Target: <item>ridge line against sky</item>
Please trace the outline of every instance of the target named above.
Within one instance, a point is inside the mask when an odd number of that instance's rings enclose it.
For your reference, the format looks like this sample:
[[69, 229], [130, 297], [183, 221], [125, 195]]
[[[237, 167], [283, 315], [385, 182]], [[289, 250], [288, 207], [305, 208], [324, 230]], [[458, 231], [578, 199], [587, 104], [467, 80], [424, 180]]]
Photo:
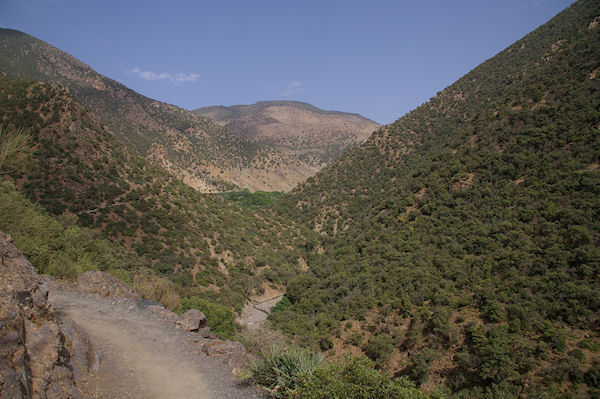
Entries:
[[471, 0], [414, 2], [391, 0], [382, 1], [328, 0], [283, 1], [279, 0], [233, 1], [158, 1], [0, 0], [0, 27], [20, 30], [43, 40], [83, 61], [99, 72], [149, 97], [188, 109], [212, 105], [249, 104], [264, 100], [296, 100], [309, 103], [323, 109], [358, 113], [380, 123], [390, 123], [429, 99], [473, 68], [547, 21], [570, 4], [572, 0]]

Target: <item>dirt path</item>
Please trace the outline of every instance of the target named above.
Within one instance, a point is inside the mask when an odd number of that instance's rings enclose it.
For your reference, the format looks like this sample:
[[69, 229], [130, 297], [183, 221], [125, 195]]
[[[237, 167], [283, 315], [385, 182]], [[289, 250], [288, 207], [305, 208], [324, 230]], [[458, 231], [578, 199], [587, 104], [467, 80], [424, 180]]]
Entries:
[[235, 398], [259, 398], [263, 397], [255, 388], [240, 385], [234, 378], [227, 365], [218, 359], [211, 358], [202, 353], [200, 344], [203, 339], [175, 327], [173, 321], [160, 317], [147, 308], [140, 307], [136, 301], [124, 299], [110, 299], [63, 288], [51, 290], [50, 301], [58, 312], [67, 315], [86, 331], [101, 359], [99, 369], [93, 372], [82, 381], [81, 388], [86, 396], [92, 398], [126, 398], [130, 399], [195, 398], [202, 399]]
[[282, 298], [283, 293], [272, 298], [256, 303], [249, 303], [245, 305], [240, 316], [237, 321], [249, 329], [254, 330], [259, 329], [266, 321], [272, 307], [276, 305]]

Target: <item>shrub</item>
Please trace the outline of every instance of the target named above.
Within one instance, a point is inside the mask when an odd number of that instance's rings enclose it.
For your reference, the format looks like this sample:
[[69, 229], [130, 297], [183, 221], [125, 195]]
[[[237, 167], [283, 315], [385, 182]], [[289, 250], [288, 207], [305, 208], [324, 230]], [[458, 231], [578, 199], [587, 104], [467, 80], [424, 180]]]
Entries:
[[353, 331], [353, 332], [349, 334], [346, 340], [347, 343], [356, 346], [360, 346], [363, 340], [363, 338], [364, 334], [362, 332], [358, 331]]
[[324, 336], [320, 338], [319, 338], [318, 342], [320, 350], [323, 351], [327, 351], [333, 348], [334, 343], [333, 342], [332, 338], [329, 336]]
[[111, 269], [107, 272], [110, 274], [114, 277], [124, 282], [130, 286], [133, 286], [133, 282], [132, 280], [131, 273], [127, 270], [118, 268], [116, 269]]
[[315, 353], [305, 349], [293, 346], [287, 347], [277, 345], [272, 347], [267, 351], [262, 353], [260, 361], [250, 366], [244, 374], [248, 377], [252, 378], [254, 381], [270, 390], [273, 397], [280, 398], [292, 397], [296, 395], [296, 391], [299, 381], [312, 373], [322, 362], [322, 358], [319, 353]]
[[183, 312], [189, 309], [197, 309], [203, 312], [207, 319], [207, 323], [213, 333], [222, 338], [230, 338], [236, 333], [235, 315], [230, 308], [226, 307], [196, 296], [194, 296], [187, 298], [183, 298], [180, 303], [179, 312]]
[[392, 379], [388, 376], [380, 373], [374, 367], [374, 363], [362, 355], [361, 357], [347, 357], [340, 362], [325, 363], [311, 372], [303, 374], [296, 392], [297, 398], [316, 399], [343, 398], [366, 399], [384, 399], [405, 398], [418, 399], [431, 397], [416, 388], [411, 382], [405, 379]]
[[367, 343], [363, 346], [363, 350], [368, 357], [373, 360], [380, 366], [387, 360], [392, 353], [394, 349], [394, 343], [393, 338], [387, 335], [376, 335], [370, 337]]
[[598, 361], [597, 360], [586, 374], [585, 377], [585, 382], [591, 387], [596, 388], [600, 388], [600, 362]]
[[31, 135], [27, 130], [9, 125], [8, 127], [0, 126], [0, 175], [3, 174], [12, 173], [21, 169], [26, 166], [30, 157], [30, 145]]
[[278, 303], [271, 309], [271, 313], [273, 313], [282, 312], [288, 308], [292, 305], [289, 299], [285, 296], [284, 295]]
[[414, 380], [419, 386], [425, 383], [429, 377], [430, 372], [429, 368], [431, 363], [435, 357], [435, 352], [431, 349], [427, 348], [423, 348], [413, 353], [409, 356], [410, 370], [409, 374], [412, 380]]

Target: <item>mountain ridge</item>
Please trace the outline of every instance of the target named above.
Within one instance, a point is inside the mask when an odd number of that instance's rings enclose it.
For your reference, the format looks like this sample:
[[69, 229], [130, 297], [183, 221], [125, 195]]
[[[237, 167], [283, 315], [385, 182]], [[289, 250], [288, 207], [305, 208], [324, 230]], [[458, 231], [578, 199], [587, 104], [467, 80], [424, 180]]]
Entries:
[[131, 149], [170, 171], [198, 190], [208, 192], [240, 188], [287, 191], [300, 181], [315, 172], [314, 168], [303, 164], [268, 146], [246, 142], [214, 123], [183, 109], [148, 98], [107, 77], [100, 75], [87, 65], [68, 54], [38, 39], [19, 31], [0, 29], [0, 73], [3, 77], [46, 81], [59, 84], [69, 89], [76, 100], [96, 112], [103, 122]]
[[348, 115], [361, 117], [363, 119], [376, 123], [368, 118], [363, 116], [359, 113], [348, 112], [333, 110], [327, 110], [319, 108], [307, 102], [296, 100], [263, 100], [250, 104], [236, 104], [227, 106], [225, 105], [216, 105], [200, 107], [192, 110], [192, 112], [196, 112], [201, 114], [205, 112], [210, 112], [213, 110], [229, 112], [233, 115], [237, 116], [243, 113], [242, 110], [256, 108], [262, 109], [271, 106], [291, 105], [318, 113], [328, 115]]
[[339, 156], [346, 150], [364, 142], [375, 129], [380, 125], [358, 114], [323, 110], [305, 102], [278, 100], [274, 101], [261, 101], [251, 105], [215, 106], [196, 109], [193, 112], [216, 122], [231, 132], [252, 142], [274, 146], [288, 155], [319, 169]]

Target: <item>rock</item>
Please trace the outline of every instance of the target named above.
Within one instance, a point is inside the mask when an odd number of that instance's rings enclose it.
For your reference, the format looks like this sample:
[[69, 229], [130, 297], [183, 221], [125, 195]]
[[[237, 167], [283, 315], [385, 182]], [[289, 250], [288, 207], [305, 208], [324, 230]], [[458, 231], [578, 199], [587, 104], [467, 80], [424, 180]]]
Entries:
[[151, 305], [147, 306], [147, 308], [160, 317], [164, 319], [176, 321], [178, 317], [177, 314], [159, 304], [157, 305]]
[[30, 263], [12, 243], [11, 237], [0, 231], [0, 398], [35, 398], [78, 399], [80, 395], [74, 383], [74, 377], [69, 367], [71, 356], [64, 344], [65, 339], [53, 309], [47, 302], [48, 292], [48, 284], [42, 280]]
[[69, 365], [74, 375], [75, 379], [77, 379], [93, 370], [99, 369], [99, 356], [94, 349], [92, 344], [89, 338], [83, 329], [72, 320], [68, 318], [57, 315], [60, 329], [64, 336], [64, 344], [70, 355], [70, 360]]
[[213, 333], [212, 335], [211, 331], [209, 327], [203, 327], [205, 328], [201, 328], [198, 330], [198, 334], [203, 338], [211, 339], [215, 339], [217, 338]]
[[241, 343], [227, 340], [213, 339], [204, 345], [204, 350], [210, 357], [222, 359], [227, 362], [228, 366], [233, 370], [240, 370], [249, 364], [253, 363], [258, 359], [253, 355], [246, 351], [245, 347]]
[[118, 298], [128, 298], [136, 300], [142, 299], [130, 286], [107, 273], [99, 271], [87, 271], [79, 276], [77, 280], [78, 288], [80, 291], [90, 293], [99, 294], [105, 297]]
[[189, 331], [198, 331], [202, 327], [206, 326], [206, 316], [200, 311], [196, 309], [190, 309], [183, 313], [176, 322], [176, 323], [182, 326], [183, 329]]

